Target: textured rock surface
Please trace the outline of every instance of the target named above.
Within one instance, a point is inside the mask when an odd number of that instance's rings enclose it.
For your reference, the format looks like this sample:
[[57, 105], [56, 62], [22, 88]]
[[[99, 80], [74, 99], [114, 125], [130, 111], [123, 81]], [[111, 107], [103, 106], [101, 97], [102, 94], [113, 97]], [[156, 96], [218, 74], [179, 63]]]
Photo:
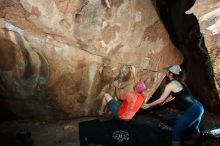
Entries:
[[142, 0], [123, 1], [109, 0], [110, 8], [104, 1], [98, 0], [76, 0], [72, 1], [64, 0], [46, 0], [42, 1], [34, 0], [0, 0], [0, 27], [0, 56], [1, 60], [0, 65], [0, 86], [1, 108], [14, 114], [19, 118], [67, 118], [93, 114], [95, 108], [100, 101], [97, 96], [104, 85], [108, 85], [111, 78], [118, 77], [131, 84], [122, 90], [128, 90], [132, 88], [133, 81], [127, 72], [128, 65], [133, 65], [137, 67], [138, 75], [146, 83], [149, 88], [149, 96], [155, 91], [161, 82], [164, 76], [162, 69], [169, 64], [178, 63], [182, 63], [182, 57], [178, 50], [173, 46], [165, 29], [151, 1], [152, 0], [140, 1]]
[[[205, 38], [201, 32], [202, 31], [203, 33], [205, 29], [204, 25], [208, 26], [214, 24], [218, 17], [214, 16], [213, 10], [218, 8], [219, 3], [217, 0], [209, 1], [183, 0], [179, 1], [171, 0], [167, 1], [161, 0], [155, 0], [162, 19], [170, 35], [171, 40], [172, 40], [176, 47], [180, 50], [184, 57], [184, 61], [182, 65], [185, 70], [187, 78], [186, 82], [190, 88], [194, 97], [201, 101], [207, 111], [218, 114], [220, 113], [220, 101], [219, 96], [220, 96], [217, 85], [216, 86], [218, 76], [216, 70], [220, 66], [216, 63], [212, 63], [218, 61], [218, 49], [213, 49], [216, 51], [209, 51], [211, 50], [210, 42], [213, 46], [218, 45], [218, 36], [212, 35], [211, 42], [209, 37], [208, 39], [208, 34], [205, 33]], [[200, 17], [206, 14], [210, 17], [216, 18], [212, 21], [211, 19], [204, 21], [206, 23], [202, 23]], [[214, 30], [220, 26], [216, 23], [213, 28], [215, 28]]]
[[[189, 12], [194, 12], [197, 17], [199, 21], [201, 32], [203, 33], [206, 47], [207, 47], [208, 53], [210, 57], [210, 60], [206, 62], [212, 64], [213, 70], [210, 67], [210, 72], [213, 72], [216, 86], [218, 94], [220, 95], [220, 2], [217, 0], [206, 0], [208, 1], [197, 0], [195, 4]], [[211, 101], [214, 102], [219, 102], [217, 101]], [[209, 92], [211, 91], [206, 91]]]

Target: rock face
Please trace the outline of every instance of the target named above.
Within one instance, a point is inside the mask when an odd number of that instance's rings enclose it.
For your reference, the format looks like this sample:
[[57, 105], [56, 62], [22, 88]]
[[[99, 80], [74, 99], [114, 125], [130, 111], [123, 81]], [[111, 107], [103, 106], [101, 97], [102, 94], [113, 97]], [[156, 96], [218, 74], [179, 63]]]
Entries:
[[[216, 88], [216, 92], [220, 95], [220, 47], [220, 2], [217, 0], [206, 0], [208, 1], [197, 0], [195, 4], [189, 11], [189, 13], [194, 13], [197, 17], [199, 21], [201, 31], [204, 36], [205, 44], [206, 45], [209, 57], [209, 60], [207, 60], [207, 64], [210, 64], [212, 68], [208, 69], [214, 76], [214, 80]], [[217, 99], [212, 101], [208, 104], [212, 103], [219, 103], [219, 99]], [[209, 92], [211, 91], [206, 91]]]
[[[212, 25], [212, 24], [216, 22], [218, 23], [218, 18], [214, 14], [218, 11], [219, 3], [217, 0], [212, 1], [188, 0], [175, 1], [175, 0], [164, 1], [162, 0], [155, 0], [162, 19], [170, 35], [171, 40], [172, 40], [176, 47], [180, 50], [184, 57], [184, 61], [182, 65], [184, 68], [186, 73], [187, 79], [186, 81], [192, 92], [195, 98], [202, 102], [205, 107], [206, 111], [214, 113], [219, 114], [220, 110], [219, 88], [218, 81], [218, 71], [219, 66], [217, 63], [219, 59], [218, 51], [219, 49], [219, 42], [218, 44], [219, 36], [216, 34], [214, 35], [206, 32], [203, 37], [202, 31], [203, 33], [210, 24], [212, 26], [212, 30], [218, 31], [219, 24]], [[211, 18], [207, 20], [207, 16]], [[203, 17], [202, 15], [207, 15]]]
[[49, 0], [40, 1], [36, 0], [0, 0], [0, 56], [1, 60], [0, 65], [0, 103], [3, 110], [9, 111], [19, 118], [33, 118], [64, 119], [74, 117], [94, 114], [94, 110], [101, 100], [97, 97], [102, 89], [110, 90], [112, 79], [121, 80], [130, 83], [121, 90], [123, 91], [132, 89], [133, 80], [130, 76], [128, 69], [129, 65], [134, 65], [137, 69], [138, 75], [147, 85], [149, 89], [148, 96], [152, 95], [161, 82], [164, 76], [163, 68], [171, 64], [180, 64], [183, 59], [180, 53], [172, 44], [151, 0], [140, 1], [142, 0], [123, 1], [113, 0], [109, 1], [93, 0], [88, 1], [80, 0], [69, 1]]

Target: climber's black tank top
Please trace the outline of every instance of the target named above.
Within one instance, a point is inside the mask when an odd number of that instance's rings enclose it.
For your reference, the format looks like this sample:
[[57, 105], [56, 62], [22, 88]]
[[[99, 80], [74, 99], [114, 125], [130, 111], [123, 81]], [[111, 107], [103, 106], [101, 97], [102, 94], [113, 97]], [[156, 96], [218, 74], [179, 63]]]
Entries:
[[175, 101], [178, 109], [179, 107], [181, 110], [185, 110], [195, 103], [196, 101], [192, 95], [189, 89], [185, 84], [181, 83], [181, 84], [183, 88], [182, 90], [176, 93], [172, 92], [171, 94], [174, 98], [175, 96]]

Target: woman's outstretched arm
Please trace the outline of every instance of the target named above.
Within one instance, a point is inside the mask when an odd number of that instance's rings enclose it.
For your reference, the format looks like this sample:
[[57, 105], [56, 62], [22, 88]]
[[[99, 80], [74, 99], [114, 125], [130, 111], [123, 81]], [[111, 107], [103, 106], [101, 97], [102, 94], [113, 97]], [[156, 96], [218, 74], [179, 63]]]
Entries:
[[170, 92], [171, 94], [172, 89], [172, 85], [170, 82], [165, 88], [164, 92], [162, 94], [159, 99], [155, 100], [155, 101], [148, 104], [143, 104], [142, 107], [143, 109], [147, 109], [153, 106], [159, 105], [163, 105], [164, 101], [168, 98], [166, 97], [169, 97]]

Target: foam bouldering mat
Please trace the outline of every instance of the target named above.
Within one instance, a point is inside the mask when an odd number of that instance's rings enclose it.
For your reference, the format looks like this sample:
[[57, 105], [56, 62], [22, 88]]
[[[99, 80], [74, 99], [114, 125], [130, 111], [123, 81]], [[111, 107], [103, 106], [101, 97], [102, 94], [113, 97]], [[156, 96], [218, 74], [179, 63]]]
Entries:
[[[121, 121], [114, 119], [109, 120], [102, 122], [98, 119], [80, 122], [79, 127], [80, 145], [82, 146], [90, 144], [104, 145], [111, 146], [171, 146], [171, 128], [181, 115], [178, 113], [172, 113], [164, 114], [159, 116], [156, 114], [146, 114], [138, 113], [130, 122]], [[220, 146], [220, 141], [217, 136], [211, 135], [206, 133], [207, 129], [204, 129], [204, 125], [208, 125], [203, 120], [200, 128], [201, 130], [201, 137], [194, 146], [213, 146], [214, 143], [216, 146]], [[191, 134], [190, 131], [184, 131], [182, 137], [184, 139], [190, 139]], [[184, 146], [186, 145], [181, 145]]]
[[[149, 116], [147, 117], [143, 115], [140, 115], [135, 117], [132, 121], [127, 122], [121, 121], [114, 119], [102, 122], [101, 123], [98, 119], [94, 120], [86, 121], [79, 123], [79, 127], [80, 143], [81, 145], [94, 144], [103, 144], [113, 146], [122, 145], [147, 146], [145, 145], [154, 146], [162, 146], [160, 145], [166, 146], [163, 144], [167, 143], [169, 146], [171, 141], [169, 132], [170, 132], [169, 126], [157, 119], [153, 118]], [[159, 140], [158, 141], [158, 136], [159, 136], [163, 137]]]

